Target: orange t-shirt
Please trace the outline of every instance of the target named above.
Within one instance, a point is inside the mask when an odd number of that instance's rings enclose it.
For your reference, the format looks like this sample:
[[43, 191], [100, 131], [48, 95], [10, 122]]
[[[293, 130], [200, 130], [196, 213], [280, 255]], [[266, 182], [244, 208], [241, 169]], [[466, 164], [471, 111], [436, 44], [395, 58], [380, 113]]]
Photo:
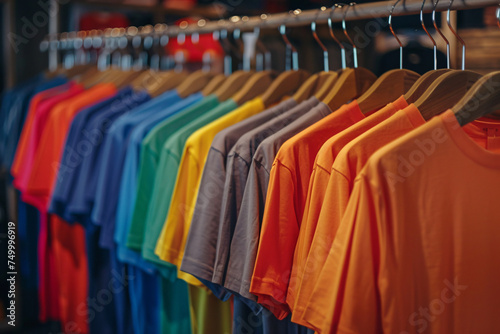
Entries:
[[320, 272], [321, 272], [331, 247], [351, 194], [354, 179], [364, 166], [369, 157], [378, 149], [424, 124], [425, 121], [416, 107], [412, 104], [397, 112], [392, 116], [351, 141], [339, 152], [331, 168], [324, 199], [317, 221], [313, 237], [309, 249], [303, 273], [299, 295], [300, 300], [296, 308], [303, 318], [304, 323], [308, 323], [303, 314], [311, 293], [315, 286]]
[[279, 319], [283, 319], [290, 312], [286, 299], [294, 252], [304, 208], [310, 176], [317, 152], [327, 139], [365, 118], [355, 101], [344, 106], [286, 141], [279, 150], [272, 165], [263, 218], [259, 244], [250, 288], [250, 292], [258, 296], [259, 302], [266, 300], [265, 305], [273, 305], [269, 308]]
[[76, 96], [57, 105], [51, 112], [48, 119], [35, 156], [33, 166], [37, 167], [32, 169], [25, 193], [22, 194], [22, 199], [29, 203], [34, 205], [39, 208], [47, 208], [49, 200], [57, 174], [60, 160], [67, 132], [75, 115], [85, 107], [105, 98], [109, 97], [116, 93], [116, 87], [112, 84], [99, 84]]
[[500, 257], [494, 256], [500, 252], [500, 215], [496, 193], [500, 186], [500, 121], [476, 121], [461, 128], [453, 113], [449, 110], [413, 131], [385, 146], [372, 155], [355, 181], [352, 195], [336, 237], [311, 298], [305, 316], [322, 333], [500, 333], [500, 324], [497, 320], [500, 309]]
[[[317, 154], [313, 170], [310, 179], [305, 208], [295, 249], [292, 268], [291, 279], [289, 284], [287, 296], [287, 301], [292, 311], [292, 321], [304, 325], [308, 325], [301, 321], [303, 310], [307, 301], [309, 291], [305, 289], [305, 295], [301, 295], [300, 289], [307, 257], [313, 238], [316, 229], [316, 225], [323, 203], [330, 174], [331, 168], [338, 154], [346, 144], [357, 137], [393, 115], [399, 110], [409, 106], [402, 95], [397, 100], [369, 116], [365, 119], [355, 124], [326, 141]], [[316, 274], [308, 272], [306, 276]]]
[[[83, 227], [69, 225], [57, 216], [49, 215], [48, 219], [49, 239], [47, 247], [49, 262], [54, 258], [54, 264], [48, 264], [49, 270], [56, 270], [58, 282], [59, 305], [60, 317], [64, 328], [72, 327], [74, 332], [84, 333], [88, 332], [86, 306], [88, 273], [85, 246], [85, 235]], [[40, 215], [46, 215], [49, 201], [57, 174], [60, 160], [66, 136], [73, 118], [83, 108], [116, 93], [116, 87], [111, 84], [99, 84], [88, 90], [58, 104], [51, 110], [36, 151], [33, 166], [26, 189], [22, 194], [22, 200], [35, 206], [40, 210]], [[53, 274], [49, 272], [48, 277]]]
[[19, 139], [11, 169], [11, 175], [15, 178], [23, 167], [24, 157], [26, 155], [30, 141], [30, 137], [33, 132], [35, 117], [39, 103], [51, 98], [56, 97], [62, 93], [67, 92], [75, 88], [76, 84], [70, 81], [69, 83], [46, 90], [34, 95], [29, 104], [28, 111]]

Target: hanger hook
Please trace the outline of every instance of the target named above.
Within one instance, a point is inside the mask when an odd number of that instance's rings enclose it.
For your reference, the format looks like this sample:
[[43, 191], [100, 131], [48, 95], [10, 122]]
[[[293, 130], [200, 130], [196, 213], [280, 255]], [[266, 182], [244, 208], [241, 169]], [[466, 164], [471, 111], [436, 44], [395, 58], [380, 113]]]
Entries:
[[[291, 49], [292, 53], [292, 70], [298, 70], [298, 54], [296, 49], [291, 43], [288, 38], [286, 34], [286, 21], [284, 24], [280, 25], [279, 30], [282, 37], [287, 47], [287, 48]], [[287, 63], [286, 70], [290, 70], [290, 68], [288, 62]], [[296, 10], [292, 12], [294, 13], [299, 11], [297, 10]]]
[[447, 13], [447, 24], [450, 30], [453, 34], [459, 41], [462, 45], [462, 65], [460, 69], [465, 70], [466, 47], [466, 45], [464, 41], [458, 34], [451, 24], [450, 13], [454, 0], [450, 0], [450, 1]]
[[357, 52], [357, 48], [347, 32], [346, 25], [346, 16], [348, 11], [350, 7], [354, 6], [357, 3], [352, 2], [348, 4], [345, 4], [338, 4], [339, 8], [341, 8], [345, 5], [347, 6], [347, 8], [344, 12], [342, 22], [342, 26], [344, 33], [344, 34], [347, 38], [350, 44], [352, 45], [353, 49], [353, 54], [354, 68], [357, 68], [358, 66]]
[[329, 58], [328, 51], [324, 44], [322, 43], [317, 34], [316, 29], [316, 21], [318, 17], [321, 12], [326, 10], [326, 7], [321, 7], [321, 9], [319, 9], [315, 19], [311, 24], [311, 28], [313, 36], [316, 41], [319, 45], [323, 51], [324, 71], [327, 72], [329, 71]]
[[434, 3], [434, 0], [433, 1], [433, 8], [432, 17], [433, 25], [437, 32], [445, 42], [446, 43], [447, 59], [447, 69], [450, 69], [450, 44], [448, 40], [441, 31], [437, 25], [436, 20], [436, 8], [439, 2], [439, 0], [436, 0]]
[[496, 12], [497, 22], [498, 27], [500, 28], [500, 5], [499, 3], [499, 7], [498, 7]]
[[[272, 69], [271, 62], [271, 52], [267, 49], [262, 41], [258, 37], [257, 41], [257, 45], [264, 53], [264, 63], [263, 68], [265, 68], [265, 70], [270, 70]], [[261, 14], [260, 17], [261, 24], [258, 29], [259, 29], [259, 37], [260, 35], [260, 29], [264, 27], [267, 23], [268, 14]]]
[[219, 33], [218, 36], [224, 51], [224, 75], [228, 76], [233, 73], [232, 72], [232, 58], [230, 54], [230, 46], [228, 46], [229, 43], [227, 39], [228, 39], [228, 33], [226, 28], [222, 28]]
[[393, 29], [392, 22], [392, 18], [393, 12], [395, 8], [400, 1], [401, 0], [397, 0], [392, 6], [388, 20], [390, 30], [393, 35], [397, 41], [399, 45], [400, 51], [400, 69], [403, 69], [403, 45]]
[[346, 69], [346, 59], [345, 48], [343, 44], [338, 40], [334, 34], [333, 29], [333, 17], [335, 10], [338, 7], [335, 5], [331, 7], [331, 13], [329, 18], [328, 19], [328, 23], [330, 35], [333, 39], [339, 46], [341, 50], [341, 59], [342, 69]]
[[423, 12], [426, 0], [423, 0], [420, 12], [420, 18], [421, 24], [424, 30], [430, 39], [433, 44], [434, 54], [434, 70], [438, 69], [437, 68], [437, 45], [434, 39], [428, 31], [424, 23]]

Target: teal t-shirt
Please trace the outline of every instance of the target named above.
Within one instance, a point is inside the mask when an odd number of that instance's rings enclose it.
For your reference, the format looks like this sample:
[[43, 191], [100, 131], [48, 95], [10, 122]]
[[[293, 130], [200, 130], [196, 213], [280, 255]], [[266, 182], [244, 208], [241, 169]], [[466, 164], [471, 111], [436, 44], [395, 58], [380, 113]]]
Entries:
[[200, 117], [186, 125], [174, 133], [163, 145], [161, 153], [158, 167], [154, 182], [153, 190], [146, 217], [146, 225], [144, 237], [144, 241], [142, 245], [142, 254], [145, 259], [157, 264], [162, 268], [167, 263], [159, 259], [155, 252], [156, 243], [161, 233], [168, 211], [171, 198], [175, 185], [177, 174], [181, 159], [184, 147], [186, 141], [193, 132], [237, 108], [237, 103], [230, 99], [205, 113]]
[[140, 251], [142, 247], [146, 227], [145, 220], [148, 210], [148, 206], [151, 200], [155, 181], [155, 177], [158, 167], [162, 148], [166, 141], [179, 129], [200, 117], [209, 110], [211, 110], [219, 104], [217, 97], [214, 95], [210, 95], [191, 107], [165, 120], [152, 129], [142, 142], [141, 147], [138, 187], [133, 211], [131, 224], [128, 233], [126, 246], [134, 250]]

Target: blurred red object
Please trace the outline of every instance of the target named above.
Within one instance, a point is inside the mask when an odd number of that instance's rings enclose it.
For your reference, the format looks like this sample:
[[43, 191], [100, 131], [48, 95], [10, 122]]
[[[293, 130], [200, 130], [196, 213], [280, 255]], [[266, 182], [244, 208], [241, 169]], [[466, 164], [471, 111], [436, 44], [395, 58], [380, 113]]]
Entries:
[[85, 14], [80, 18], [79, 25], [79, 30], [89, 30], [96, 29], [103, 30], [107, 28], [123, 28], [127, 27], [131, 24], [128, 19], [125, 15], [119, 13], [97, 12], [90, 12]]
[[[184, 54], [184, 62], [202, 62], [204, 53], [211, 53], [212, 58], [223, 57], [224, 52], [218, 41], [214, 41], [212, 34], [201, 34], [197, 42], [193, 43], [191, 36], [186, 36], [184, 42], [172, 37], [166, 47], [166, 51], [171, 55], [175, 55], [181, 52]], [[198, 22], [197, 20], [190, 18], [184, 18], [175, 22], [176, 25], [181, 25], [190, 24]]]
[[194, 7], [197, 3], [197, 0], [163, 0], [163, 4], [165, 8], [182, 9], [190, 9]]

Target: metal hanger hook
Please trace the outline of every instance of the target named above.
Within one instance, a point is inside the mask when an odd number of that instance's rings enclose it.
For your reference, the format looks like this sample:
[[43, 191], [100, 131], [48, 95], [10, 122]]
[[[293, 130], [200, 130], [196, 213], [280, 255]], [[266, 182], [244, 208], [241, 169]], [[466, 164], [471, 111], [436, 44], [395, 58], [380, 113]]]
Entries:
[[450, 17], [451, 8], [453, 4], [454, 0], [450, 0], [450, 1], [447, 13], [447, 24], [450, 30], [453, 34], [459, 41], [462, 45], [462, 59], [461, 70], [465, 70], [466, 49], [466, 45], [464, 41], [458, 34], [454, 28], [452, 27]]
[[496, 12], [497, 24], [500, 29], [500, 5], [499, 3], [499, 7], [498, 7]]
[[422, 29], [423, 27], [425, 32], [429, 37], [434, 47], [434, 69], [437, 70], [437, 46], [436, 42], [425, 26], [424, 21], [424, 14], [425, 0], [423, 0], [422, 3], [422, 7], [420, 7], [420, 24], [422, 24]]
[[[292, 52], [292, 65], [291, 69], [294, 70], [298, 70], [298, 54], [296, 49], [291, 43], [288, 38], [286, 34], [286, 21], [284, 24], [280, 25], [279, 30], [282, 37], [288, 49], [289, 48]], [[286, 70], [290, 70], [289, 66], [287, 61], [287, 63]]]
[[341, 9], [344, 5], [348, 7], [347, 8], [344, 12], [342, 22], [342, 26], [344, 33], [344, 34], [353, 48], [353, 54], [354, 68], [357, 68], [358, 66], [357, 52], [357, 48], [355, 44], [352, 40], [347, 32], [346, 25], [346, 16], [348, 11], [350, 7], [352, 7], [357, 4], [353, 2], [352, 2], [348, 4], [335, 4]]
[[[257, 41], [257, 45], [261, 50], [264, 54], [264, 61], [263, 68], [266, 70], [270, 70], [272, 69], [271, 62], [271, 52], [267, 49], [262, 41], [258, 38]], [[267, 18], [271, 15], [265, 14], [261, 14], [260, 17], [261, 25], [258, 27], [259, 31], [259, 38], [260, 36], [260, 31], [263, 27], [267, 25]]]
[[324, 71], [327, 72], [329, 71], [329, 58], [328, 51], [324, 44], [322, 43], [317, 34], [316, 29], [316, 21], [320, 13], [326, 10], [326, 7], [321, 7], [321, 9], [319, 9], [315, 19], [311, 24], [311, 28], [313, 36], [316, 41], [319, 45], [323, 51]]
[[436, 8], [439, 2], [439, 0], [436, 0], [434, 3], [434, 0], [433, 1], [433, 8], [432, 17], [433, 25], [437, 32], [445, 42], [446, 44], [446, 48], [447, 54], [446, 52], [447, 58], [447, 69], [450, 69], [450, 44], [448, 40], [441, 31], [437, 25], [436, 20]]
[[330, 35], [340, 48], [341, 52], [341, 61], [342, 69], [346, 69], [346, 59], [345, 48], [343, 44], [337, 39], [333, 31], [333, 17], [335, 10], [338, 7], [335, 5], [331, 7], [331, 12], [329, 17], [328, 18], [328, 24]]
[[399, 45], [400, 51], [400, 69], [403, 69], [403, 45], [402, 43], [396, 34], [393, 28], [392, 23], [392, 18], [393, 12], [395, 8], [400, 1], [401, 0], [397, 0], [392, 6], [389, 16], [388, 21], [390, 30], [393, 35], [397, 41]]
[[433, 44], [434, 54], [434, 70], [438, 69], [437, 68], [437, 45], [434, 39], [428, 31], [424, 23], [423, 12], [426, 0], [423, 0], [420, 12], [420, 19], [422, 27], [430, 39]]

